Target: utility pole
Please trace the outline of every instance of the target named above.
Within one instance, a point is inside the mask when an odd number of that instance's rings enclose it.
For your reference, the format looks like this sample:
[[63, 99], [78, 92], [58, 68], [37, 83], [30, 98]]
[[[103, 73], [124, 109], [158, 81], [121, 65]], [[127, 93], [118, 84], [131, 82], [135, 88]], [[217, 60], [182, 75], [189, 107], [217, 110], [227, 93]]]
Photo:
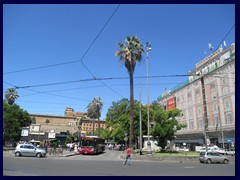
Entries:
[[201, 80], [202, 94], [203, 101], [204, 111], [203, 117], [204, 121], [204, 137], [205, 141], [206, 151], [208, 151], [207, 136], [208, 125], [207, 112], [206, 98], [205, 89], [204, 80], [203, 76], [201, 76]]
[[219, 99], [219, 95], [217, 92], [218, 97], [217, 95], [217, 102], [218, 112], [220, 124], [221, 135], [222, 137], [223, 149], [225, 149], [224, 138], [223, 130], [222, 126], [221, 115], [219, 106], [220, 102]]

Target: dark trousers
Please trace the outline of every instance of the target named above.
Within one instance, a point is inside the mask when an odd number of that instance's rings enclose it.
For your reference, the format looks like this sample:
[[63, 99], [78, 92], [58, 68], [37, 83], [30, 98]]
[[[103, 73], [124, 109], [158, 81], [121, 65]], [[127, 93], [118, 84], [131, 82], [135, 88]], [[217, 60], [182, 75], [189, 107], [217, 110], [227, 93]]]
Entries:
[[131, 155], [130, 155], [126, 156], [126, 158], [124, 164], [125, 166], [128, 161], [130, 165], [131, 163]]

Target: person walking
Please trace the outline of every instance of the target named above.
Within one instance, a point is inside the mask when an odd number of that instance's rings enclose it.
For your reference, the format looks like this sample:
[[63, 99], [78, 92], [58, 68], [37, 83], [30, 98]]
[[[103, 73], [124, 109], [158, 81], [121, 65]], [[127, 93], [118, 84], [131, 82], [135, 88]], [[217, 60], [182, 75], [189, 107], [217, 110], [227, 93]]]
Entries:
[[132, 165], [131, 158], [131, 149], [129, 146], [126, 151], [126, 158], [124, 162], [123, 163], [125, 166], [127, 163], [128, 161], [128, 165]]

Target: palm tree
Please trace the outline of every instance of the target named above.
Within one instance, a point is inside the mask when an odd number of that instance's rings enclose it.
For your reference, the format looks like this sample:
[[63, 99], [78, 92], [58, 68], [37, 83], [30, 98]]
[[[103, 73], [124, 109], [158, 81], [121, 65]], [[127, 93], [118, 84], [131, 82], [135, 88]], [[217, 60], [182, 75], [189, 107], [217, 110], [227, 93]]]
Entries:
[[125, 44], [120, 42], [116, 44], [122, 49], [116, 51], [115, 55], [120, 57], [120, 62], [124, 63], [128, 71], [130, 79], [130, 132], [129, 145], [131, 149], [133, 146], [133, 113], [134, 103], [133, 82], [133, 75], [136, 63], [137, 62], [141, 62], [142, 58], [142, 54], [144, 51], [143, 46], [137, 36], [127, 36], [126, 41], [125, 39]]
[[[92, 102], [91, 101], [87, 107], [88, 115], [88, 116], [93, 119], [98, 119], [98, 135], [100, 138], [100, 118], [103, 105], [103, 103], [100, 97], [95, 97]], [[94, 125], [93, 128], [94, 130]]]
[[5, 92], [5, 98], [7, 99], [8, 103], [8, 104], [12, 105], [19, 96], [17, 93], [16, 89], [14, 88], [10, 88], [6, 91]]

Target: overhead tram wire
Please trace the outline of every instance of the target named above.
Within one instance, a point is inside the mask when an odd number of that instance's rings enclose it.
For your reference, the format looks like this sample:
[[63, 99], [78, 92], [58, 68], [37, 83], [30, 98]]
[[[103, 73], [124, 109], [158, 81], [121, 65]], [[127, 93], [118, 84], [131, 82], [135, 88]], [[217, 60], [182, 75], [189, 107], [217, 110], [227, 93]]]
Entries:
[[95, 77], [88, 67], [83, 63], [83, 60], [86, 55], [95, 42], [103, 31], [114, 15], [119, 8], [120, 7], [120, 3], [115, 10], [107, 21], [97, 35], [88, 48], [81, 59], [81, 62], [83, 66], [93, 78], [93, 79], [97, 80], [105, 86], [107, 87], [119, 96], [123, 98], [125, 97], [123, 96], [111, 87], [107, 85], [107, 84]]
[[[11, 84], [4, 81], [3, 82], [10, 85], [14, 86], [16, 89], [25, 88], [40, 87], [49, 86], [58, 85], [74, 83], [90, 81], [95, 81], [97, 80], [101, 82], [104, 86], [108, 86], [110, 89], [111, 87], [103, 82], [105, 80], [116, 80], [127, 79], [130, 77], [110, 77], [100, 78], [92, 77], [94, 78], [86, 79], [75, 80], [69, 81], [59, 82], [44, 84], [32, 85], [20, 86], [16, 86]], [[182, 74], [184, 75], [163, 75], [153, 76], [149, 76], [149, 78], [159, 78], [176, 77], [183, 77], [190, 76], [192, 75], [188, 75]], [[146, 76], [138, 76], [133, 78], [138, 79], [146, 78]], [[214, 76], [209, 75], [209, 76], [217, 78], [222, 78], [221, 76], [213, 75]], [[235, 78], [225, 77], [228, 79], [233, 79]], [[195, 75], [198, 76], [200, 75]]]
[[[91, 102], [91, 100], [89, 100], [78, 98], [72, 97], [61, 95], [54, 94], [46, 92], [43, 92], [31, 89], [26, 88], [26, 90], [34, 92], [37, 92], [31, 95], [38, 94], [45, 94], [54, 96], [66, 98], [75, 99], [83, 101]], [[20, 89], [21, 87], [14, 85], [5, 81], [3, 81], [3, 82], [12, 86], [16, 89]]]
[[98, 38], [104, 29], [110, 21], [113, 16], [119, 8], [120, 6], [120, 4], [119, 4], [110, 17], [104, 25], [103, 27], [95, 38], [85, 52], [82, 57], [81, 60], [79, 60], [67, 62], [60, 63], [48, 65], [36, 67], [30, 68], [19, 70], [12, 71], [4, 73], [3, 74], [5, 75], [10, 74], [17, 73], [21, 72], [34, 70], [47, 68], [52, 67], [64, 65], [70, 64], [77, 63], [81, 62], [88, 72], [94, 77], [93, 75], [86, 66], [87, 65], [83, 64], [83, 60], [86, 55], [92, 46]]
[[[99, 37], [100, 35], [103, 31], [112, 18], [119, 8], [120, 6], [120, 4], [119, 4], [107, 21], [101, 29], [90, 45], [85, 52], [82, 57], [80, 61], [83, 66], [92, 77], [93, 79], [91, 80], [96, 80], [100, 81], [103, 85], [107, 87], [119, 96], [123, 98], [125, 97], [123, 96], [115, 90], [102, 81], [98, 78], [96, 78], [90, 70], [83, 62], [83, 60], [93, 45]], [[32, 86], [16, 87], [17, 88], [26, 88], [39, 86], [56, 85], [61, 84], [72, 83], [76, 81], [68, 81], [70, 82], [59, 83], [55, 83], [40, 85]], [[26, 69], [29, 70], [38, 69], [46, 67], [50, 67], [62, 65], [73, 63], [80, 62], [78, 61], [74, 61], [70, 62], [63, 63], [52, 65], [46, 66], [35, 68]], [[88, 81], [92, 79], [86, 79], [84, 80], [79, 80], [82, 81]], [[25, 70], [19, 70], [18, 72], [27, 71]], [[8, 74], [11, 73], [10, 71]]]
[[223, 39], [222, 40], [217, 47], [219, 47], [216, 49], [220, 49], [219, 48], [223, 42], [227, 37], [233, 29], [235, 27], [235, 23], [230, 29]]

